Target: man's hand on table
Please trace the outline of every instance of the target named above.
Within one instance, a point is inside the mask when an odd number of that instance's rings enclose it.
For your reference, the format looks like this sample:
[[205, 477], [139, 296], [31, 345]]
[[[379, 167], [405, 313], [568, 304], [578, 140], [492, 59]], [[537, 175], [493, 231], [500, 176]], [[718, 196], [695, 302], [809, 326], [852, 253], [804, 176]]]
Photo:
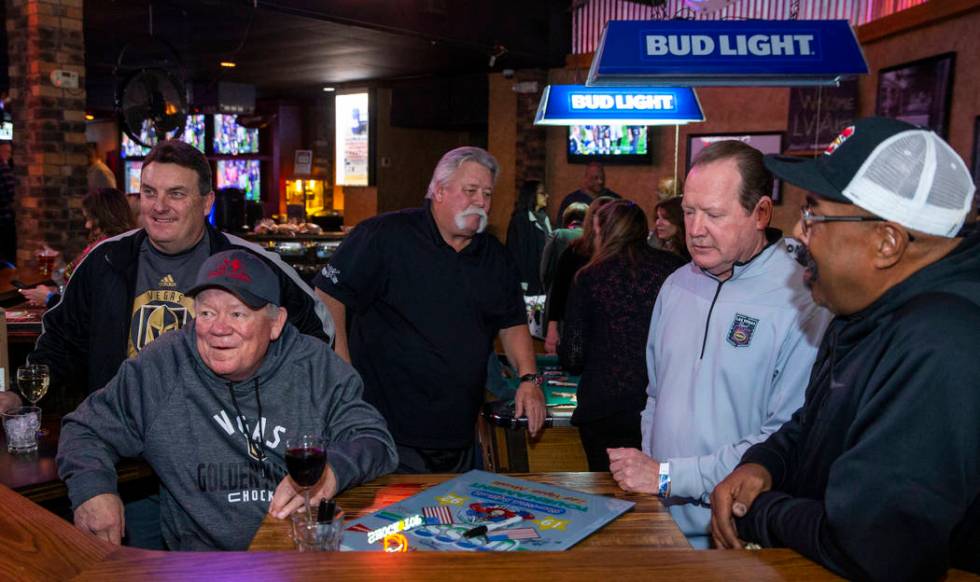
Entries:
[[609, 456], [611, 474], [621, 488], [627, 492], [658, 494], [659, 478], [659, 461], [649, 457], [639, 450], [631, 448], [608, 448], [607, 452]]
[[535, 437], [541, 429], [544, 423], [546, 412], [545, 400], [543, 392], [537, 384], [533, 382], [527, 381], [520, 384], [515, 396], [515, 417], [527, 416], [528, 422], [528, 430], [531, 437]]
[[753, 503], [760, 493], [770, 490], [772, 486], [772, 476], [761, 464], [747, 463], [736, 468], [732, 473], [716, 486], [711, 495], [711, 534], [717, 548], [734, 549], [742, 549], [745, 544], [738, 537], [734, 517], [744, 517]]
[[110, 492], [92, 497], [77, 507], [74, 512], [74, 524], [80, 530], [91, 533], [103, 540], [116, 545], [120, 545], [124, 533], [125, 523], [123, 504], [119, 496]]
[[3, 411], [21, 406], [22, 402], [20, 398], [16, 393], [9, 391], [0, 392], [0, 411]]
[[[305, 502], [301, 489], [287, 476], [278, 484], [269, 508], [269, 514], [280, 519], [284, 519], [301, 508]], [[319, 482], [310, 489], [310, 502], [313, 507], [319, 504], [320, 499], [331, 499], [337, 494], [337, 480], [331, 467], [328, 463]]]
[[42, 307], [46, 305], [50, 294], [58, 291], [57, 288], [50, 287], [43, 285], [37, 285], [36, 287], [28, 289], [20, 289], [19, 291], [22, 296], [28, 300], [29, 305]]

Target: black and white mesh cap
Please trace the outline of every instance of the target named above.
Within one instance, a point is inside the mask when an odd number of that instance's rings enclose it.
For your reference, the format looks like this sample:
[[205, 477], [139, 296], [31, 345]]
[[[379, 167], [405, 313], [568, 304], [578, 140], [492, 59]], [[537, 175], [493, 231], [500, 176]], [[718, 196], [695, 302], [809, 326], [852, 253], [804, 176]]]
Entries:
[[969, 171], [961, 158], [949, 145], [933, 132], [898, 120], [872, 117], [859, 120], [843, 130], [823, 154], [814, 159], [767, 155], [764, 164], [776, 176], [829, 200], [856, 205], [878, 216], [917, 231], [938, 236], [953, 237], [959, 231], [972, 207], [972, 200], [976, 189]]

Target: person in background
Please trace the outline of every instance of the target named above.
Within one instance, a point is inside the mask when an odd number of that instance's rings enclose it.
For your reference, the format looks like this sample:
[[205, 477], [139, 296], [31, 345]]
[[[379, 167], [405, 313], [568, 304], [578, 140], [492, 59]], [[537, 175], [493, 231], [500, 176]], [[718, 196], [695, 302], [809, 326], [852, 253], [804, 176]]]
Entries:
[[[67, 285], [75, 268], [94, 247], [105, 239], [124, 233], [135, 228], [135, 224], [124, 194], [113, 188], [103, 188], [85, 195], [82, 201], [82, 210], [88, 235], [89, 245], [67, 265], [64, 272], [64, 280]], [[20, 290], [21, 294], [33, 305], [45, 305], [49, 308], [60, 301], [61, 295], [58, 289], [41, 284], [31, 289]]]
[[647, 216], [634, 202], [619, 200], [603, 205], [595, 214], [593, 220], [594, 252], [590, 260], [575, 276], [566, 307], [559, 351], [562, 368], [581, 377], [577, 392], [578, 404], [571, 420], [578, 428], [590, 471], [609, 471], [608, 447], [641, 447], [641, 416], [646, 400], [647, 379], [644, 356], [650, 318], [658, 292], [665, 279], [685, 262], [675, 255], [649, 247], [646, 241], [648, 230]]
[[88, 191], [91, 192], [104, 188], [110, 188], [114, 189], [117, 187], [116, 178], [113, 173], [104, 162], [101, 157], [96, 143], [88, 142], [86, 148], [88, 158], [87, 181]]
[[558, 260], [553, 281], [546, 299], [545, 316], [547, 327], [545, 342], [546, 354], [557, 354], [558, 345], [560, 341], [560, 325], [564, 317], [568, 293], [571, 287], [575, 273], [588, 262], [594, 251], [594, 237], [592, 233], [594, 226], [593, 214], [602, 206], [614, 200], [613, 198], [599, 197], [590, 204], [583, 221], [582, 235], [571, 242], [567, 248], [561, 254]]
[[546, 294], [550, 294], [550, 289], [553, 282], [559, 258], [570, 243], [582, 235], [582, 224], [589, 206], [582, 203], [573, 203], [567, 207], [561, 218], [565, 227], [554, 230], [545, 245], [542, 255], [540, 267], [540, 275], [543, 288]]
[[142, 216], [140, 210], [140, 197], [138, 192], [134, 193], [130, 192], [125, 194], [134, 222], [139, 229], [144, 227]]
[[276, 273], [263, 260], [245, 250], [229, 250], [206, 259], [187, 295], [194, 296], [196, 319], [179, 331], [165, 335], [120, 368], [112, 380], [64, 418], [57, 451], [58, 473], [67, 486], [77, 528], [119, 545], [125, 526], [122, 503], [117, 493], [115, 464], [121, 456], [142, 457], [162, 479], [162, 528], [167, 548], [174, 550], [245, 550], [267, 513], [283, 519], [302, 507], [303, 497], [286, 471], [286, 441], [308, 433], [325, 438], [327, 467], [311, 491], [311, 503], [391, 471], [397, 463], [393, 442], [379, 413], [361, 399], [362, 385], [357, 373], [318, 339], [302, 334], [288, 322]]
[[661, 201], [655, 208], [656, 217], [655, 226], [655, 235], [660, 244], [658, 248], [671, 252], [687, 261], [691, 261], [691, 256], [687, 249], [684, 221], [681, 198], [677, 197]]
[[12, 160], [12, 141], [0, 141], [0, 268], [4, 267], [13, 268], [16, 264], [16, 251], [17, 245], [14, 201], [15, 201], [16, 178], [13, 173]]
[[693, 261], [672, 274], [662, 286], [653, 311], [647, 345], [648, 401], [642, 416], [643, 449], [615, 448], [609, 450], [611, 473], [625, 491], [662, 495], [674, 520], [695, 548], [708, 548], [711, 513], [706, 501], [713, 487], [732, 471], [744, 450], [778, 430], [801, 404], [806, 381], [831, 314], [814, 303], [802, 282], [802, 268], [787, 251], [780, 231], [768, 228], [772, 213], [772, 175], [765, 169], [761, 152], [741, 142], [727, 139], [706, 147], [695, 160], [686, 181], [683, 202], [687, 242]]
[[518, 193], [508, 228], [506, 246], [516, 260], [524, 290], [525, 295], [543, 295], [543, 287], [540, 278], [540, 264], [546, 241], [552, 232], [551, 224], [546, 212], [548, 196], [543, 184], [537, 180], [525, 180]]
[[516, 263], [500, 242], [485, 232], [492, 194], [499, 171], [497, 160], [482, 148], [462, 147], [446, 152], [435, 167], [422, 208], [386, 213], [362, 222], [350, 233], [314, 281], [319, 296], [326, 303], [337, 325], [336, 352], [352, 364], [365, 380], [365, 400], [377, 408], [387, 421], [398, 449], [400, 473], [464, 472], [475, 466], [474, 443], [477, 416], [483, 400], [489, 358], [497, 335], [508, 357], [521, 376], [515, 399], [515, 415], [527, 417], [530, 434], [536, 435], [544, 423], [545, 407]]
[[598, 197], [602, 196], [614, 199], [620, 199], [619, 195], [605, 187], [605, 176], [603, 164], [596, 162], [591, 162], [586, 167], [581, 188], [567, 195], [561, 202], [556, 215], [556, 222], [560, 228], [566, 225], [559, 222], [565, 210], [570, 204], [578, 202], [589, 204]]
[[935, 133], [898, 120], [867, 117], [846, 128], [823, 155], [811, 160], [766, 156], [766, 165], [776, 176], [807, 191], [807, 200], [795, 230], [805, 268], [802, 276], [813, 297], [837, 315], [827, 330], [806, 391], [806, 402], [780, 430], [742, 454], [739, 466], [712, 492], [712, 534], [720, 548], [743, 548], [743, 542], [794, 549], [844, 578], [867, 580], [937, 580], [952, 566], [980, 574], [980, 360], [976, 353], [980, 323], [980, 237], [957, 238], [976, 190], [963, 159]]

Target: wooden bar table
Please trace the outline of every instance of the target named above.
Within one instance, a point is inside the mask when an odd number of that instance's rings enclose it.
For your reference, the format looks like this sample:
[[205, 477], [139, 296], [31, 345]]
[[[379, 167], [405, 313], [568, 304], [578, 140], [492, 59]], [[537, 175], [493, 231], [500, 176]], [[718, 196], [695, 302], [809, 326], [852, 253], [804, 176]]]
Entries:
[[[658, 498], [654, 496], [624, 493], [616, 484], [609, 473], [582, 473], [542, 473], [508, 474], [510, 476], [567, 488], [587, 493], [617, 497], [637, 504], [632, 509], [575, 545], [571, 550], [617, 547], [622, 548], [690, 548], [689, 544]], [[425, 489], [456, 476], [451, 474], [431, 474], [427, 475], [388, 475], [347, 491], [337, 497], [338, 505], [343, 508], [349, 521], [400, 501]], [[267, 515], [248, 548], [252, 551], [283, 550], [293, 551], [295, 547], [290, 535], [289, 523]]]
[[[722, 581], [837, 580], [830, 572], [790, 550], [748, 551], [601, 547], [588, 551], [576, 548], [566, 552], [509, 552], [491, 553], [415, 552], [395, 554], [368, 552], [301, 553], [297, 552], [158, 552], [115, 547], [79, 530], [6, 487], [0, 485], [0, 581], [69, 580], [101, 582], [143, 580], [155, 582], [201, 580], [209, 582], [252, 580], [312, 581], [327, 580], [425, 580], [479, 582], [494, 580], [523, 581], [561, 580], [674, 580], [682, 582]], [[978, 578], [962, 571], [949, 571], [946, 581], [974, 580]]]

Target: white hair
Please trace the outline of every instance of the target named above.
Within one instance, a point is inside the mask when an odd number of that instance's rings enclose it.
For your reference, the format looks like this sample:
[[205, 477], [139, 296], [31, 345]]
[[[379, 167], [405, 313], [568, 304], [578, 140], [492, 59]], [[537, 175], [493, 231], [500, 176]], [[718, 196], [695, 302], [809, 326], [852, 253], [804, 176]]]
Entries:
[[499, 172], [499, 164], [492, 154], [481, 148], [470, 146], [463, 146], [452, 150], [443, 155], [435, 167], [425, 198], [429, 199], [433, 198], [437, 189], [445, 185], [463, 163], [470, 161], [480, 164], [490, 171], [492, 181], [495, 185]]

